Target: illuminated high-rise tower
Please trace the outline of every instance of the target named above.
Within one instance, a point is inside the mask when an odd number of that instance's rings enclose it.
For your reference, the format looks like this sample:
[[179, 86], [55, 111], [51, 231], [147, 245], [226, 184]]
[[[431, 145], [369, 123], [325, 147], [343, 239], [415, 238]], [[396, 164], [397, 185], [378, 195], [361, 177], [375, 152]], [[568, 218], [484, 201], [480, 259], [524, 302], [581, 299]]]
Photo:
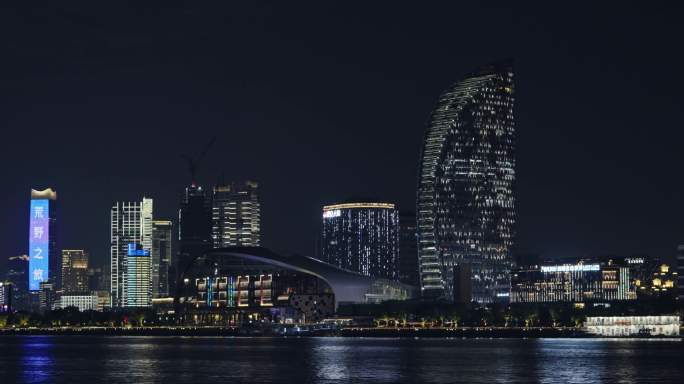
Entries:
[[473, 300], [480, 302], [507, 301], [510, 290], [509, 272], [516, 217], [514, 195], [515, 165], [514, 90], [512, 63], [502, 62], [481, 68], [446, 90], [440, 97], [430, 116], [426, 131], [421, 155], [417, 196], [418, 245], [421, 287], [424, 296], [454, 299], [454, 270], [465, 263], [471, 272]]
[[[153, 217], [153, 199], [143, 198], [142, 201], [126, 202], [116, 202], [111, 209], [111, 283], [110, 287], [111, 297], [111, 303], [113, 307], [131, 306], [146, 306], [151, 302], [152, 288], [150, 254], [152, 247]], [[136, 296], [129, 298], [129, 293]], [[129, 292], [132, 288], [136, 292]], [[145, 268], [150, 268], [147, 272]]]
[[89, 256], [87, 251], [83, 250], [62, 250], [62, 289], [64, 294], [84, 294], [89, 292], [88, 277], [88, 272]]
[[29, 290], [37, 292], [40, 288], [40, 283], [49, 281], [55, 286], [60, 287], [61, 258], [57, 248], [56, 207], [57, 194], [51, 188], [40, 191], [31, 189], [29, 225], [29, 263], [28, 278]]
[[219, 248], [234, 246], [260, 246], [261, 236], [260, 204], [258, 194], [258, 183], [251, 181], [215, 186], [213, 190], [212, 207], [212, 228], [213, 248]]
[[356, 272], [366, 276], [398, 280], [399, 224], [399, 214], [393, 203], [349, 203], [323, 206], [322, 257], [324, 261], [338, 267]]

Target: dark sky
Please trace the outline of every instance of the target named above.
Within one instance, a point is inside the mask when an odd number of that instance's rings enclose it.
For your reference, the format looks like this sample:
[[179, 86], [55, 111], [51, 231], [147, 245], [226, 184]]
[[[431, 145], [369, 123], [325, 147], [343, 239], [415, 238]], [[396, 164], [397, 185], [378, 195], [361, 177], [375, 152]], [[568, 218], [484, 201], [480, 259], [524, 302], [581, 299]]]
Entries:
[[441, 91], [477, 66], [508, 56], [516, 59], [517, 191], [519, 249], [554, 257], [641, 253], [670, 258], [678, 242], [684, 241], [681, 169], [684, 163], [681, 105], [684, 91], [680, 10], [578, 5], [564, 8], [554, 4], [510, 8], [511, 4], [462, 7], [447, 2], [352, 2], [257, 5], [194, 2], [190, 5], [130, 6], [90, 2], [67, 9], [60, 3], [46, 8], [0, 9], [0, 129], [1, 133], [0, 256], [26, 253], [29, 188], [52, 186], [58, 191], [62, 247], [90, 249], [97, 263], [108, 261], [109, 211], [112, 201], [153, 197], [157, 218], [175, 218], [181, 189], [190, 180], [180, 154], [196, 154], [215, 135], [217, 140], [200, 173], [200, 182], [211, 185], [223, 173], [226, 180], [250, 178], [262, 185], [263, 244], [275, 250], [313, 254], [321, 217], [321, 206], [353, 196], [372, 196], [398, 203], [401, 209], [414, 208], [417, 165], [426, 119]]

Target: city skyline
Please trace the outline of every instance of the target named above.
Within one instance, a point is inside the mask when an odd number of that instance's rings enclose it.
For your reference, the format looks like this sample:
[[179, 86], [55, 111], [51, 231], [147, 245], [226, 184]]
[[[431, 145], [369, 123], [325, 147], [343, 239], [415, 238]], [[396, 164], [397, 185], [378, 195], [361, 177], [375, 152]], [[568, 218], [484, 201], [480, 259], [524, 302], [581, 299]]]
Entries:
[[[643, 253], [672, 260], [683, 235], [676, 222], [682, 205], [675, 197], [681, 182], [664, 176], [683, 161], [675, 147], [680, 135], [669, 128], [676, 115], [678, 79], [663, 79], [669, 65], [676, 69], [677, 60], [654, 64], [644, 55], [632, 57], [634, 47], [653, 53], [652, 40], [665, 44], [669, 36], [658, 28], [629, 30], [627, 21], [618, 24], [614, 32], [603, 30], [600, 20], [614, 10], [599, 8], [584, 24], [585, 30], [574, 36], [564, 31], [569, 22], [551, 23], [548, 9], [537, 9], [538, 18], [527, 18], [528, 9], [491, 8], [493, 30], [460, 42], [459, 50], [434, 50], [451, 42], [438, 22], [423, 31], [405, 24], [411, 10], [397, 6], [394, 20], [381, 19], [389, 30], [364, 43], [364, 32], [378, 32], [372, 21], [381, 10], [373, 7], [358, 18], [359, 28], [348, 37], [358, 48], [347, 47], [336, 28], [344, 25], [345, 10], [331, 4], [327, 16], [331, 29], [313, 20], [302, 25], [321, 29], [320, 36], [307, 36], [296, 44], [291, 38], [302, 37], [299, 29], [283, 38], [258, 25], [252, 40], [266, 45], [265, 53], [255, 52], [248, 44], [237, 42], [235, 50], [261, 58], [286, 57], [280, 67], [262, 63], [252, 70], [229, 55], [207, 51], [208, 45], [181, 45], [207, 60], [173, 56], [170, 46], [179, 36], [162, 36], [145, 26], [143, 18], [130, 21], [137, 33], [156, 37], [162, 42], [149, 55], [137, 52], [137, 39], [112, 27], [121, 9], [100, 16], [103, 27], [88, 35], [80, 34], [81, 25], [58, 29], [80, 13], [74, 10], [50, 21], [55, 37], [38, 28], [7, 48], [11, 59], [3, 63], [5, 107], [11, 112], [4, 124], [18, 143], [1, 154], [3, 160], [26, 159], [8, 170], [1, 202], [8, 217], [0, 222], [0, 252], [8, 256], [27, 252], [22, 232], [27, 226], [25, 191], [31, 187], [53, 187], [60, 192], [61, 246], [88, 249], [96, 265], [106, 264], [108, 220], [96, 214], [114, 201], [135, 199], [141, 192], [154, 198], [160, 217], [174, 218], [179, 194], [189, 181], [180, 155], [197, 153], [213, 135], [218, 141], [199, 171], [199, 182], [207, 188], [223, 176], [229, 180], [254, 179], [261, 184], [263, 244], [277, 250], [314, 256], [321, 206], [358, 195], [373, 195], [396, 204], [399, 209], [412, 209], [420, 143], [428, 114], [441, 90], [478, 66], [502, 57], [514, 57], [522, 87], [517, 89], [519, 138], [518, 175], [519, 249], [554, 257]], [[151, 149], [153, 158], [165, 161], [132, 165], [131, 159], [110, 160], [120, 147], [99, 142], [99, 132], [138, 133], [140, 140], [152, 142], [162, 131], [167, 135]], [[209, 43], [221, 42], [233, 28], [255, 28], [239, 16], [233, 23], [218, 23], [215, 30], [198, 29], [192, 37], [209, 36]], [[289, 10], [277, 7], [247, 7], [240, 14], [260, 14], [275, 28], [282, 25]], [[57, 55], [25, 54], [27, 45], [45, 48], [52, 39], [60, 39], [64, 53]], [[154, 19], [164, 28], [182, 16], [182, 9], [168, 8]], [[419, 10], [418, 19], [446, 17], [455, 8], [445, 7], [443, 16]], [[23, 12], [12, 9], [4, 26], [16, 26]], [[619, 11], [625, 20], [634, 20], [640, 12], [627, 6]], [[198, 77], [170, 77], [183, 64]], [[81, 46], [99, 53], [84, 62], [79, 58]], [[352, 60], [350, 53], [367, 53], [368, 61]], [[418, 62], [428, 52], [440, 52], [428, 63]], [[297, 231], [279, 230], [295, 219]], [[467, 32], [481, 18], [458, 27]], [[652, 10], [648, 20], [669, 16]], [[208, 75], [194, 71], [209, 63]], [[459, 11], [476, 13], [481, 7], [473, 6]], [[655, 128], [662, 139], [648, 140]], [[604, 51], [602, 41], [617, 41]], [[601, 92], [585, 92], [600, 83]], [[193, 9], [189, 12], [207, 16], [204, 10]], [[247, 80], [235, 82], [238, 71]], [[575, 53], [589, 51], [587, 60]], [[536, 36], [537, 27], [549, 32]], [[643, 82], [645, 73], [656, 78]]]
[[4, 382], [134, 383], [143, 382], [406, 383], [682, 382], [684, 323], [684, 192], [681, 110], [684, 104], [679, 6], [658, 4], [555, 2], [371, 2], [302, 0], [290, 2], [59, 2], [0, 4], [0, 116], [2, 180], [0, 191], [0, 373]]

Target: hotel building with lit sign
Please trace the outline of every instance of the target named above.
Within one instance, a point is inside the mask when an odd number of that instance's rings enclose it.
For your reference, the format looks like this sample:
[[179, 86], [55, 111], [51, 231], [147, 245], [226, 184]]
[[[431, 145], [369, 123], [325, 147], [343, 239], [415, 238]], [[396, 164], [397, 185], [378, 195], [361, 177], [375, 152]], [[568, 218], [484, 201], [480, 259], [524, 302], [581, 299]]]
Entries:
[[359, 273], [365, 276], [397, 280], [399, 276], [398, 272], [399, 232], [399, 216], [394, 204], [373, 202], [361, 202], [330, 205], [324, 207], [322, 217], [323, 221], [322, 240], [322, 260], [340, 268]]
[[579, 303], [601, 301], [632, 300], [636, 299], [636, 293], [630, 279], [630, 271], [628, 267], [624, 266], [580, 262], [575, 264], [544, 265], [540, 266], [535, 265], [514, 268], [511, 273], [511, 284], [510, 303], [537, 303], [570, 302]]

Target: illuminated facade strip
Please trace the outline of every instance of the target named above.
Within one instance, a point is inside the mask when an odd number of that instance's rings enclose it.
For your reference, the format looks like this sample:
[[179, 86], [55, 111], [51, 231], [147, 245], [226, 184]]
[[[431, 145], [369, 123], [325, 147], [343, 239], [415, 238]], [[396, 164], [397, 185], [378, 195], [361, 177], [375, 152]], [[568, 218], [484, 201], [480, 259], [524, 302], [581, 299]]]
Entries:
[[323, 260], [337, 267], [356, 272], [365, 276], [386, 278], [393, 280], [398, 279], [399, 225], [398, 211], [394, 208], [394, 204], [378, 203], [348, 203], [324, 207], [323, 214], [322, 252]]
[[394, 209], [396, 205], [389, 203], [346, 203], [342, 204], [339, 204], [324, 206], [323, 211], [337, 210], [348, 209], [362, 209], [367, 208], [390, 209]]

